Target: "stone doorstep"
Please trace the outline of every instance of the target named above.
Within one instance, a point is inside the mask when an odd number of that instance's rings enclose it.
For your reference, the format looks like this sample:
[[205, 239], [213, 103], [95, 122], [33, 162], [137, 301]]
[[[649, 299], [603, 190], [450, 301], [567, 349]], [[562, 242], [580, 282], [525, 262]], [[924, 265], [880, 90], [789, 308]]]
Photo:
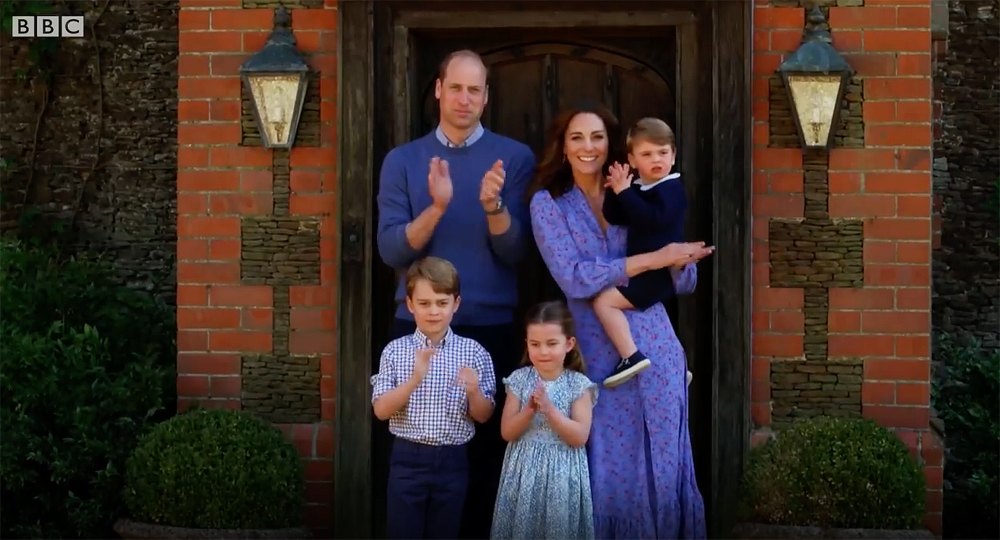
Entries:
[[259, 529], [203, 529], [176, 527], [145, 523], [124, 519], [120, 519], [115, 522], [113, 529], [123, 539], [179, 539], [202, 540], [215, 539], [230, 540], [259, 539], [263, 540], [308, 539], [314, 537], [308, 528]]
[[833, 528], [763, 524], [753, 523], [740, 523], [734, 527], [728, 537], [738, 539], [795, 539], [806, 538], [829, 539], [854, 539], [887, 540], [897, 539], [901, 540], [918, 539], [934, 540], [936, 538], [929, 530], [923, 529], [904, 530], [896, 529]]

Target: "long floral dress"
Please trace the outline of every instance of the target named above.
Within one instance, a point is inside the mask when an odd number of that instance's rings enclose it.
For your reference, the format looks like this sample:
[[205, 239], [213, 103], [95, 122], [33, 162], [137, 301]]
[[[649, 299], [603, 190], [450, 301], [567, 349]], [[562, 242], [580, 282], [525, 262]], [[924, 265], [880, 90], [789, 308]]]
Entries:
[[[685, 354], [663, 306], [658, 304], [644, 311], [625, 311], [637, 346], [652, 360], [652, 366], [617, 388], [602, 388], [601, 399], [596, 405], [588, 448], [596, 537], [601, 538], [705, 538], [706, 532], [703, 500], [696, 483], [688, 424]], [[531, 203], [532, 228], [539, 251], [555, 281], [564, 293], [576, 324], [578, 341], [591, 380], [602, 381], [612, 372], [619, 358], [589, 303], [601, 290], [628, 282], [625, 270], [625, 228], [611, 226], [603, 232], [582, 191], [575, 187], [555, 200], [546, 190], [534, 194]], [[697, 279], [696, 265], [687, 265], [674, 279], [678, 295], [693, 292]]]
[[[593, 510], [586, 449], [570, 447], [554, 432], [544, 416], [537, 413], [527, 431], [517, 440], [510, 443], [506, 450], [494, 514], [491, 539], [594, 539]], [[586, 392], [592, 392], [592, 399], [597, 399], [597, 387], [584, 374], [566, 369], [554, 381], [543, 381], [552, 405], [566, 415], [570, 414], [573, 402]], [[527, 402], [540, 378], [534, 367], [521, 367], [503, 380], [509, 395], [516, 395], [522, 404]]]

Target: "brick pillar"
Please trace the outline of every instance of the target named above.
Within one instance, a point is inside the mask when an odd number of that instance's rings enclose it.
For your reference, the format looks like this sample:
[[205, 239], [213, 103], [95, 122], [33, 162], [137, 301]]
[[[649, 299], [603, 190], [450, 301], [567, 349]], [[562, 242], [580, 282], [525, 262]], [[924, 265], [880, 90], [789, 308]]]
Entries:
[[282, 2], [292, 11], [292, 27], [300, 51], [314, 69], [295, 147], [289, 152], [261, 148], [239, 77], [239, 66], [251, 55], [262, 48], [273, 26], [273, 11], [279, 2], [264, 0], [182, 0], [179, 18], [177, 232], [178, 397], [180, 406], [219, 407], [248, 410], [277, 425], [298, 448], [305, 464], [307, 484], [305, 522], [321, 536], [328, 536], [332, 527], [334, 386], [336, 338], [336, 197], [336, 1], [292, 0]]
[[[799, 45], [806, 12], [793, 0], [756, 0], [754, 14], [753, 90], [753, 274], [751, 407], [754, 429], [752, 443], [761, 442], [788, 420], [832, 412], [867, 416], [897, 433], [923, 465], [928, 483], [926, 526], [941, 535], [942, 455], [940, 442], [929, 427], [930, 343], [932, 82], [930, 20], [930, 0], [831, 0], [824, 2], [834, 44], [855, 70], [856, 93], [844, 102], [845, 116], [829, 156], [804, 155], [788, 135], [787, 101], [774, 73], [781, 61]], [[826, 284], [826, 292], [794, 287], [796, 267], [785, 259], [796, 258], [828, 262], [830, 276], [815, 276]], [[816, 232], [801, 231], [810, 224], [846, 238], [841, 242], [816, 242], [812, 248], [784, 250], [773, 244]], [[863, 253], [856, 262], [850, 243], [851, 221], [861, 221]], [[858, 261], [863, 269], [860, 277], [851, 271]], [[813, 204], [825, 197], [827, 208]]]

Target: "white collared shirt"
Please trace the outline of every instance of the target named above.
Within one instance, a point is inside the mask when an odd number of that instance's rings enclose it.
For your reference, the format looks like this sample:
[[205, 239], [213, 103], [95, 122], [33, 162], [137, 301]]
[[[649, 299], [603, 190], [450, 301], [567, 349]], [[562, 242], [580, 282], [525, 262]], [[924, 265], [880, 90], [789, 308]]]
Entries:
[[651, 189], [660, 184], [667, 181], [680, 178], [680, 172], [675, 172], [669, 174], [662, 178], [656, 181], [646, 184], [642, 183], [640, 179], [633, 180], [633, 185], [636, 185], [640, 190], [645, 191]]

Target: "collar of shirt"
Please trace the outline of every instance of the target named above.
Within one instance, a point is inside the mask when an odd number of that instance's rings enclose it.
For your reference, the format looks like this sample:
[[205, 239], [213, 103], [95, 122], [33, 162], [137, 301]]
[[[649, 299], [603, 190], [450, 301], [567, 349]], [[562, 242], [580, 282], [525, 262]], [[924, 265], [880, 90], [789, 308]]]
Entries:
[[[415, 348], [420, 348], [431, 347], [430, 339], [417, 328], [412, 336]], [[451, 328], [449, 327], [438, 345], [438, 348], [442, 348], [446, 346], [454, 334]]]
[[657, 185], [661, 183], [672, 179], [676, 179], [680, 177], [680, 172], [674, 172], [654, 182], [648, 184], [644, 184], [638, 179], [633, 182], [635, 184], [643, 191], [651, 189]]
[[449, 140], [443, 131], [439, 124], [436, 129], [435, 132], [436, 137], [441, 144], [449, 148], [461, 148], [470, 146], [479, 140], [483, 136], [485, 131], [481, 123], [477, 123], [476, 127], [470, 135], [462, 142], [457, 144]]

